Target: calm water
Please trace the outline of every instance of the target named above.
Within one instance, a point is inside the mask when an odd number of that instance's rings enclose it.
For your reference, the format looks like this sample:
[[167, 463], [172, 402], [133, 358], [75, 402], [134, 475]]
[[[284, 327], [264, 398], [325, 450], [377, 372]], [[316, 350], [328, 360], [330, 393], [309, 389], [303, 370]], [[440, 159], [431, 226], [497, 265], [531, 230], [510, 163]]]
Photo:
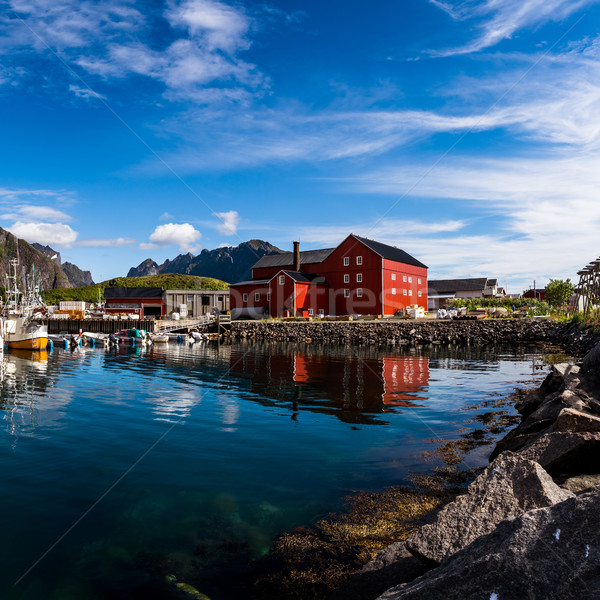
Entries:
[[[169, 598], [161, 583], [168, 573], [195, 585], [214, 599], [230, 597], [238, 571], [251, 559], [264, 555], [275, 535], [299, 525], [309, 525], [340, 505], [348, 490], [373, 489], [403, 482], [410, 472], [432, 468], [419, 454], [432, 449], [431, 438], [455, 435], [473, 414], [459, 409], [540, 379], [544, 373], [533, 369], [535, 351], [433, 349], [389, 352], [307, 346], [232, 346], [170, 344], [145, 350], [139, 348], [55, 350], [47, 355], [5, 354], [0, 387], [0, 466], [2, 477], [0, 599], [48, 599]], [[470, 466], [485, 461], [485, 455], [469, 457]]]

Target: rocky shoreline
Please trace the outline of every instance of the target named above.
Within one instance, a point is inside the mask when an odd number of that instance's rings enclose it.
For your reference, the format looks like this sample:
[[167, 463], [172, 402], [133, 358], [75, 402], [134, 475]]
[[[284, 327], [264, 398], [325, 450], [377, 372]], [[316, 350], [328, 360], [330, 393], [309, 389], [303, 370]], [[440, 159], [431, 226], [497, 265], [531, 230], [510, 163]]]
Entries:
[[[535, 330], [549, 336], [548, 340], [571, 350], [588, 351], [578, 364], [555, 364], [539, 389], [530, 391], [517, 404], [522, 422], [498, 442], [490, 458], [490, 463], [464, 493], [442, 508], [432, 521], [405, 540], [388, 546], [349, 580], [334, 597], [391, 600], [480, 598], [484, 600], [515, 600], [524, 598], [565, 599], [594, 599], [600, 597], [600, 338], [591, 330], [582, 333], [577, 326], [555, 326], [553, 330], [545, 325], [536, 324]], [[494, 324], [496, 332], [507, 330]]]

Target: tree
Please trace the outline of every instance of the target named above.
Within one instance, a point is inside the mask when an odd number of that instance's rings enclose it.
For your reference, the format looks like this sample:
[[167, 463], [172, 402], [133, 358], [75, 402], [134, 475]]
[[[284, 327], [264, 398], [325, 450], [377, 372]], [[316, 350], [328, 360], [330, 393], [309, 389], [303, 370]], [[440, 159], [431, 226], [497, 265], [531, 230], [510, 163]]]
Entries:
[[566, 305], [570, 296], [574, 291], [574, 286], [568, 278], [566, 281], [560, 280], [556, 280], [550, 279], [549, 283], [545, 288], [546, 301], [553, 307], [557, 307]]

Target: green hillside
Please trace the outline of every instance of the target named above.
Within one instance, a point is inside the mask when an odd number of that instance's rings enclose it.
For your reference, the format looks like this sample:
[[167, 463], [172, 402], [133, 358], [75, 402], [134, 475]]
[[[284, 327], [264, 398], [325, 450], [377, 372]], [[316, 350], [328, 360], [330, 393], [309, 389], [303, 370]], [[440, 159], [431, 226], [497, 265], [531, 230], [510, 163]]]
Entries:
[[195, 289], [218, 290], [228, 290], [227, 282], [212, 278], [179, 274], [166, 273], [152, 276], [138, 277], [122, 277], [109, 280], [90, 286], [75, 288], [49, 289], [43, 292], [43, 298], [47, 304], [57, 304], [61, 301], [75, 300], [98, 303], [98, 289], [103, 302], [104, 287], [160, 287], [164, 289]]

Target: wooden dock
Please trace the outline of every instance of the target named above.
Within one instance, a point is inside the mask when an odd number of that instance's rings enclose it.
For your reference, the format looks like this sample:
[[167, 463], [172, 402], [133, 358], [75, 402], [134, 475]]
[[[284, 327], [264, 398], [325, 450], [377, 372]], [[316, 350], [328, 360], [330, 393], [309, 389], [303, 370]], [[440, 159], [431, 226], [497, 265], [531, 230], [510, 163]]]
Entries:
[[126, 320], [114, 319], [47, 319], [48, 333], [54, 334], [64, 333], [77, 335], [80, 331], [109, 334], [116, 333], [122, 329], [140, 329], [155, 333], [166, 333], [180, 331], [188, 332], [194, 328], [210, 326], [218, 323], [229, 322], [229, 316], [204, 315], [200, 317], [189, 319], [169, 320], [165, 319], [161, 320], [149, 319], [145, 320], [131, 319]]

